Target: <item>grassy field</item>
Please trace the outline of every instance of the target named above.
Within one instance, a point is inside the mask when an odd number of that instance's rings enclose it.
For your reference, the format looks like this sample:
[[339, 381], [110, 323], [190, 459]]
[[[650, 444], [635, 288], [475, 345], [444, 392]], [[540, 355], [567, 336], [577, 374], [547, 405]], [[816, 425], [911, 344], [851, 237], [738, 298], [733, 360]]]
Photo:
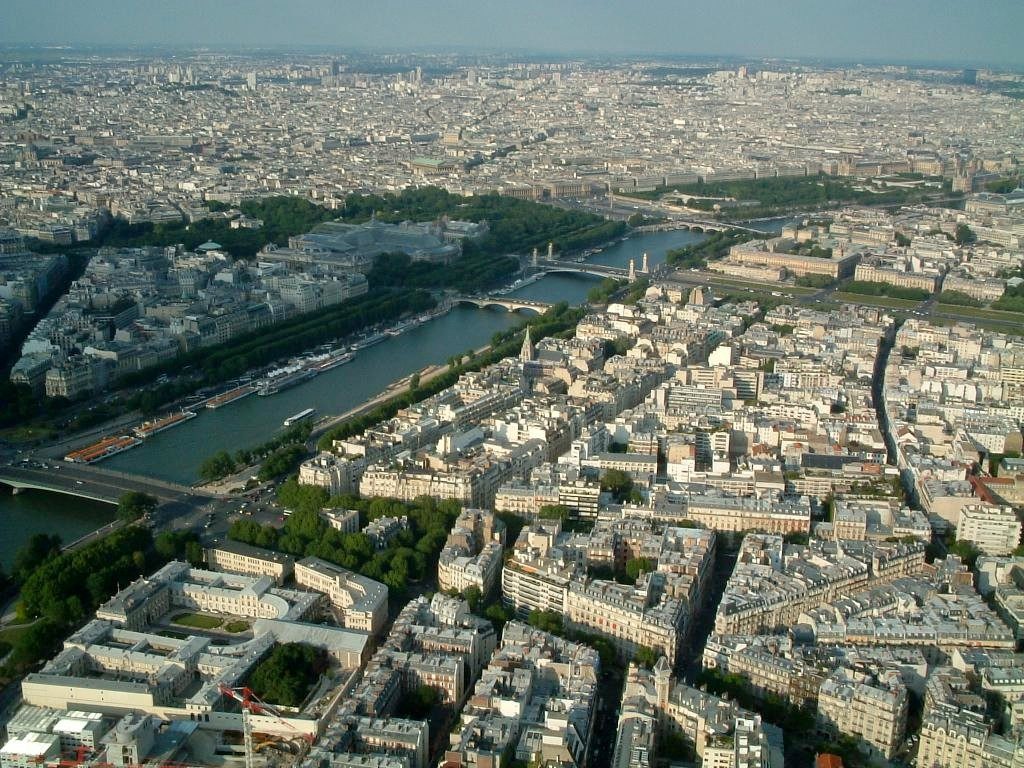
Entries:
[[189, 613], [175, 617], [171, 622], [175, 624], [200, 629], [213, 629], [221, 626], [223, 619], [218, 617], [199, 613]]
[[898, 309], [915, 309], [919, 307], [922, 302], [918, 301], [881, 296], [868, 295], [856, 293], [836, 292], [834, 296], [836, 300], [848, 303], [891, 308]]
[[0, 631], [0, 658], [4, 658], [14, 645], [21, 635], [25, 633], [32, 622], [16, 625], [9, 625]]
[[962, 315], [966, 317], [976, 318], [988, 320], [1003, 321], [1009, 323], [1018, 323], [1024, 326], [1024, 314], [995, 309], [974, 307], [950, 304], [945, 304], [940, 301], [938, 304], [938, 310], [945, 313]]
[[248, 621], [240, 620], [233, 620], [224, 624], [223, 628], [226, 632], [233, 633], [238, 633], [247, 631], [252, 626]]
[[1024, 336], [1024, 321], [1012, 322], [1002, 322], [977, 318], [951, 318], [937, 315], [927, 318], [928, 322], [934, 325], [947, 327], [957, 323], [969, 324], [985, 330], [1019, 336]]

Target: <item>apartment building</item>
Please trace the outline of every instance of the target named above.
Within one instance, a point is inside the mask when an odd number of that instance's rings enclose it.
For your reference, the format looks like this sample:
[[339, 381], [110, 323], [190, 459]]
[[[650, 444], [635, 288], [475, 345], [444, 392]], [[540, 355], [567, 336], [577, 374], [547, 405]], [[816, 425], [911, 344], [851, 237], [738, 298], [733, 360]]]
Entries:
[[295, 562], [294, 558], [288, 555], [228, 539], [206, 549], [206, 563], [213, 570], [253, 576], [270, 576], [279, 587], [292, 576]]
[[875, 759], [890, 760], [902, 744], [905, 732], [909, 697], [906, 687], [897, 671], [884, 672], [876, 676], [841, 669], [826, 678], [819, 688], [817, 717], [819, 729], [834, 738], [841, 734], [858, 737]]
[[339, 612], [342, 625], [347, 628], [361, 630], [373, 635], [379, 632], [387, 619], [388, 591], [387, 586], [316, 557], [307, 557], [295, 563], [294, 574], [296, 584], [325, 594], [334, 608]]
[[493, 513], [483, 510], [465, 509], [456, 520], [440, 554], [438, 565], [438, 589], [462, 592], [471, 586], [475, 586], [484, 595], [488, 595], [498, 581], [502, 567], [504, 535], [505, 526]]
[[987, 555], [1006, 555], [1012, 553], [1020, 543], [1021, 533], [1021, 523], [1012, 507], [980, 504], [967, 504], [962, 507], [956, 531], [957, 541], [967, 541]]

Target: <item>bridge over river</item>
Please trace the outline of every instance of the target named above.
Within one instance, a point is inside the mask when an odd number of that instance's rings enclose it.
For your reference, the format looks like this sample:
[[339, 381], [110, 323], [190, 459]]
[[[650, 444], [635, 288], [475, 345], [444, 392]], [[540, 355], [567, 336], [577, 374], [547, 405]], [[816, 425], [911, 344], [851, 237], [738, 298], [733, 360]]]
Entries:
[[481, 297], [469, 296], [456, 296], [451, 298], [452, 304], [468, 304], [483, 308], [497, 306], [502, 307], [512, 312], [517, 312], [525, 310], [533, 310], [540, 315], [553, 305], [543, 302], [517, 298], [513, 297], [507, 298], [499, 296], [485, 296]]
[[12, 487], [15, 492], [32, 489], [65, 494], [115, 505], [123, 494], [132, 491], [149, 494], [162, 503], [179, 501], [189, 496], [203, 496], [189, 487], [156, 479], [107, 470], [92, 466], [49, 460], [45, 462], [31, 462], [27, 465], [19, 464], [0, 467], [0, 483]]

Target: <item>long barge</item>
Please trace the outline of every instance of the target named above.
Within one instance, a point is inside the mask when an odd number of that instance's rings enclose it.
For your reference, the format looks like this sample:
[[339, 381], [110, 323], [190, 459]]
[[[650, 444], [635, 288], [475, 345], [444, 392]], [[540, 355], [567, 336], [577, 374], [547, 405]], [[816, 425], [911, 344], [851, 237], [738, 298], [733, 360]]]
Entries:
[[306, 408], [306, 409], [287, 418], [283, 421], [283, 426], [288, 427], [298, 423], [312, 418], [316, 412], [316, 408]]
[[180, 411], [182, 412], [173, 413], [158, 419], [144, 422], [133, 429], [134, 434], [140, 438], [147, 438], [165, 430], [178, 425], [196, 417], [197, 413], [190, 411]]
[[321, 373], [348, 363], [355, 359], [357, 353], [343, 350], [338, 350], [321, 355], [317, 355], [307, 359], [304, 365], [306, 369]]
[[386, 333], [380, 332], [364, 338], [356, 342], [353, 346], [354, 349], [359, 350], [375, 345], [384, 341], [389, 337]]
[[108, 436], [95, 443], [67, 454], [64, 459], [69, 462], [91, 464], [135, 447], [143, 442], [140, 438], [128, 435]]
[[216, 409], [252, 394], [257, 390], [251, 385], [246, 384], [227, 391], [221, 394], [212, 397], [205, 401], [205, 407], [209, 409]]
[[288, 366], [271, 372], [258, 383], [256, 393], [260, 396], [267, 396], [275, 394], [316, 376], [318, 371], [305, 368], [301, 366]]

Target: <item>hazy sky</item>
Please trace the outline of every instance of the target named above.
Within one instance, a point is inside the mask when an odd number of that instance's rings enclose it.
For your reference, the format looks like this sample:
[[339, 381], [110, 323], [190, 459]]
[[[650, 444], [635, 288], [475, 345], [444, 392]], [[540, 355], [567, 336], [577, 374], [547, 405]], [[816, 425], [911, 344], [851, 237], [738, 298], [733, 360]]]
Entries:
[[1024, 0], [675, 0], [332, 0], [0, 0], [0, 43], [201, 44], [212, 46], [286, 46], [309, 45], [343, 48], [411, 49], [451, 47], [577, 53], [731, 54], [754, 57], [823, 57], [843, 59], [980, 63], [1024, 66]]

